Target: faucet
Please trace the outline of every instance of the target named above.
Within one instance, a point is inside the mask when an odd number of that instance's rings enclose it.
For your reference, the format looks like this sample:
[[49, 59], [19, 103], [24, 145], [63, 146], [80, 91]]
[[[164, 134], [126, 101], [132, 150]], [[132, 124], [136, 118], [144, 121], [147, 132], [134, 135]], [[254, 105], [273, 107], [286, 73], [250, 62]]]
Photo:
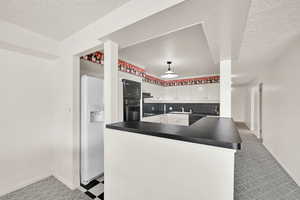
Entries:
[[217, 105], [215, 108], [215, 112], [218, 116], [219, 114], [219, 110]]
[[181, 111], [184, 112], [184, 107], [183, 108], [182, 106]]

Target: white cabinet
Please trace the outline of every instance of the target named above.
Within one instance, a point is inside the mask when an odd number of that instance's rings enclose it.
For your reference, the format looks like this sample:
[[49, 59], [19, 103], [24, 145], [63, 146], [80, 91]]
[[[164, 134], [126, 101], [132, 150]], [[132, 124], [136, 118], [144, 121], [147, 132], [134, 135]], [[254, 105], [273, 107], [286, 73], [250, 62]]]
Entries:
[[219, 84], [207, 84], [207, 94], [208, 100], [213, 101], [219, 101], [220, 91]]
[[189, 115], [187, 114], [164, 114], [160, 115], [152, 116], [142, 118], [142, 121], [156, 123], [172, 124], [176, 125], [189, 126]]
[[187, 101], [192, 100], [192, 93], [193, 93], [191, 89], [189, 88], [191, 87], [181, 86], [177, 86], [179, 87], [175, 87], [173, 88], [177, 89], [177, 96], [178, 100], [180, 100]]
[[189, 115], [187, 114], [167, 114], [168, 122], [168, 124], [180, 125], [185, 126], [189, 126]]
[[160, 116], [161, 115], [156, 115], [154, 116], [144, 117], [143, 116], [142, 121], [149, 122], [157, 123], [161, 123]]
[[164, 114], [162, 115], [160, 115], [160, 123], [162, 123], [167, 124], [168, 122], [168, 116]]
[[157, 85], [146, 83], [142, 83], [142, 92], [152, 93], [150, 94], [154, 97], [150, 100], [158, 101], [156, 100], [163, 100], [165, 95], [165, 90], [164, 92], [165, 87], [164, 87]]
[[165, 96], [164, 100], [176, 100], [180, 99], [178, 97], [178, 92], [177, 87], [166, 87], [165, 89], [165, 93], [164, 98]]
[[190, 92], [190, 96], [192, 100], [198, 101], [202, 101], [206, 100], [206, 89], [204, 85], [192, 85], [194, 86], [189, 86], [187, 87]]
[[156, 103], [154, 102], [161, 103], [218, 103], [219, 101], [219, 91], [220, 93], [219, 83], [215, 83], [199, 85], [176, 86], [164, 87], [152, 84], [147, 83], [143, 83], [142, 88], [143, 92], [150, 92], [153, 97], [152, 99], [146, 99], [145, 102], [148, 103]]
[[190, 86], [191, 92], [191, 96], [193, 100], [207, 102], [219, 102], [219, 93], [220, 89], [219, 88], [219, 84], [206, 84], [204, 85]]

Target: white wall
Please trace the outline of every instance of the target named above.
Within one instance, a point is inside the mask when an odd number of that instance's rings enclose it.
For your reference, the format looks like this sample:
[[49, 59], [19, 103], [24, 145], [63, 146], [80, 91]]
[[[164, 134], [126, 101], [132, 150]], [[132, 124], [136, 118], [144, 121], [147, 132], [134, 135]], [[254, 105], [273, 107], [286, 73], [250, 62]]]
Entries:
[[263, 88], [263, 122], [262, 126], [263, 130], [263, 140], [264, 144], [268, 149], [296, 181], [300, 186], [300, 158], [299, 154], [300, 150], [299, 140], [300, 142], [299, 126], [300, 106], [299, 78], [300, 70], [299, 63], [300, 41], [299, 39], [298, 42], [291, 47], [272, 64], [268, 68], [263, 74], [261, 78], [264, 85]]
[[[244, 112], [245, 116], [244, 121], [257, 137], [259, 134], [259, 112], [259, 87], [257, 83], [258, 82], [263, 82], [262, 111], [262, 135], [263, 143], [277, 160], [300, 186], [300, 156], [298, 156], [298, 152], [300, 152], [300, 148], [299, 144], [300, 138], [298, 123], [299, 123], [300, 107], [299, 108], [300, 97], [298, 75], [300, 72], [299, 64], [300, 40], [297, 44], [296, 42], [272, 63], [268, 65], [262, 66], [256, 83], [247, 86], [246, 94], [243, 97], [241, 89], [233, 90], [233, 109], [234, 117], [239, 118]], [[240, 109], [242, 100], [244, 109]]]
[[239, 87], [232, 87], [232, 119], [233, 117], [234, 121], [245, 122], [245, 107], [246, 93], [245, 88]]
[[250, 91], [249, 86], [236, 86], [232, 87], [232, 119], [233, 117], [234, 121], [243, 122], [249, 127], [250, 127], [251, 121], [251, 106]]
[[54, 76], [53, 75], [52, 67], [50, 62], [42, 59], [0, 49], [0, 91], [1, 95], [0, 102], [0, 158], [0, 195], [14, 190], [52, 174], [53, 164], [53, 126], [55, 107], [53, 100], [55, 96], [52, 85]]
[[54, 59], [58, 58], [59, 52], [58, 50], [59, 46], [59, 42], [42, 36], [38, 34], [25, 29], [13, 24], [0, 20], [1, 33], [0, 44], [0, 48], [18, 52], [24, 54], [49, 59]]

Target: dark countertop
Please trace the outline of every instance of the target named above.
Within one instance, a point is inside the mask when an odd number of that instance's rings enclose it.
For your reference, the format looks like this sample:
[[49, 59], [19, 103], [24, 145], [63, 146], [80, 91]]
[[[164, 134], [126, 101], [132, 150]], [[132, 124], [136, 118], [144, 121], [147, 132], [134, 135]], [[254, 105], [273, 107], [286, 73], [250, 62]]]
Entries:
[[241, 139], [238, 131], [232, 119], [230, 118], [209, 117], [205, 117], [192, 124], [191, 126], [185, 126], [166, 124], [146, 122], [137, 121], [127, 122], [120, 122], [106, 125], [107, 128], [147, 135], [189, 142], [209, 145], [214, 146], [227, 148], [232, 149], [241, 149]]

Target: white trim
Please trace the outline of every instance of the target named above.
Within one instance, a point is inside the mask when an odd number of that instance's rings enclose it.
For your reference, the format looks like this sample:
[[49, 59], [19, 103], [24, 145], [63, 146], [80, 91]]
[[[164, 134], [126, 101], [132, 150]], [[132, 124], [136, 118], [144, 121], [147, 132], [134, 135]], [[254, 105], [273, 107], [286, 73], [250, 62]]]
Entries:
[[232, 61], [230, 60], [222, 60], [220, 63], [220, 116], [223, 117], [227, 117], [231, 118], [231, 73]]
[[73, 56], [73, 122], [72, 120], [73, 126], [73, 164], [73, 179], [72, 188], [76, 187], [75, 186], [79, 187], [80, 185], [80, 140], [81, 128], [80, 130], [81, 122], [81, 118], [80, 120], [81, 114], [80, 106], [81, 100], [81, 93], [80, 89], [81, 85], [80, 66], [80, 57], [78, 56]]

